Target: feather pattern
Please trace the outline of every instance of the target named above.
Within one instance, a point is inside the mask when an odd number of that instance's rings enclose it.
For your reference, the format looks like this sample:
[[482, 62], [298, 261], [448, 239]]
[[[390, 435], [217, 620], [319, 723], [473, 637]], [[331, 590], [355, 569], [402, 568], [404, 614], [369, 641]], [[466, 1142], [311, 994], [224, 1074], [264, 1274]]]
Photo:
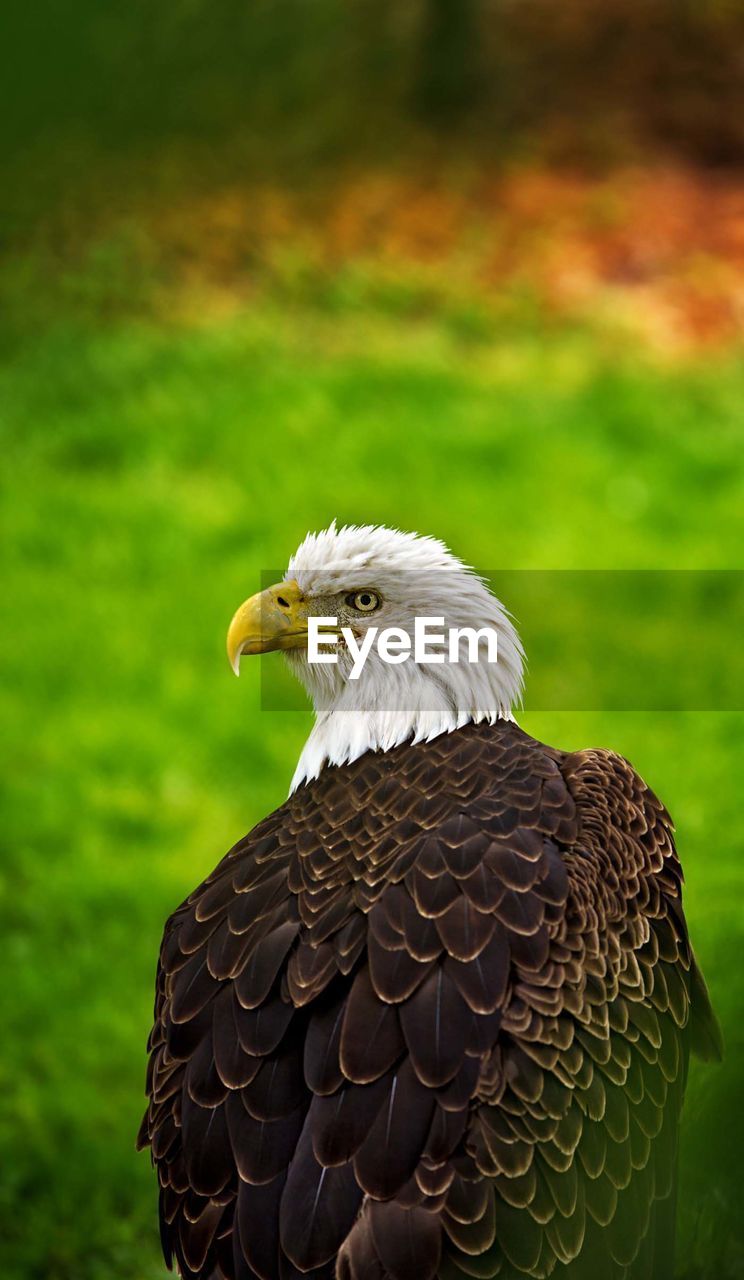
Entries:
[[460, 1280], [465, 1276], [637, 1280], [652, 1276], [654, 1249], [671, 1253], [677, 1131], [690, 1048], [712, 1057], [720, 1051], [719, 1033], [689, 943], [681, 902], [681, 875], [666, 811], [625, 760], [605, 751], [563, 753], [537, 743], [511, 722], [474, 725], [325, 770], [244, 838], [169, 919], [161, 948], [148, 1075], [149, 1106], [139, 1134], [158, 1170], [163, 1251], [187, 1280]]

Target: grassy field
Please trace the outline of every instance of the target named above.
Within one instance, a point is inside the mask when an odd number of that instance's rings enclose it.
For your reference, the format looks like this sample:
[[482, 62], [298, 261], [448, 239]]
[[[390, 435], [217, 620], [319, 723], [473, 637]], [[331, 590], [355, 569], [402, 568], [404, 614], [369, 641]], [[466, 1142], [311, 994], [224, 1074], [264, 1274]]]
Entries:
[[[387, 522], [440, 535], [470, 561], [499, 568], [712, 568], [738, 565], [741, 531], [743, 366], [731, 353], [663, 364], [622, 339], [525, 314], [513, 322], [483, 320], [477, 308], [402, 306], [399, 294], [344, 288], [316, 297], [286, 289], [238, 307], [196, 306], [188, 317], [72, 307], [17, 326], [2, 375], [3, 738], [2, 901], [4, 956], [0, 1082], [0, 1223], [2, 1280], [154, 1280], [164, 1274], [157, 1243], [154, 1178], [146, 1157], [135, 1154], [157, 947], [164, 917], [248, 827], [283, 798], [308, 722], [307, 713], [262, 710], [255, 667], [236, 683], [224, 658], [225, 623], [266, 567], [281, 565], [306, 530], [331, 520]], [[744, 1274], [744, 1243], [735, 1187], [744, 1179], [742, 1006], [744, 922], [741, 819], [742, 716], [731, 711], [638, 713], [630, 690], [626, 711], [530, 712], [528, 696], [524, 726], [559, 746], [611, 745], [629, 756], [664, 798], [677, 821], [693, 936], [725, 1028], [728, 1055], [722, 1068], [694, 1068], [685, 1122], [679, 1274], [691, 1280], [731, 1280]], [[106, 263], [87, 282], [95, 298]], [[642, 618], [624, 618], [630, 643]]]

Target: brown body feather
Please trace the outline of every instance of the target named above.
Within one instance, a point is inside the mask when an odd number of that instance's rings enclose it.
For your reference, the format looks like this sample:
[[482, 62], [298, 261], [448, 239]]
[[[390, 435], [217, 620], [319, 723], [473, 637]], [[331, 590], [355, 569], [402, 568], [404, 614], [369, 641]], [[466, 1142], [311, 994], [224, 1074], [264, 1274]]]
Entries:
[[677, 1132], [690, 1047], [710, 1054], [719, 1048], [717, 1027], [690, 948], [681, 905], [681, 875], [667, 812], [626, 761], [604, 750], [565, 754], [539, 744], [510, 722], [474, 726], [326, 770], [244, 838], [168, 921], [161, 950], [142, 1145], [150, 1144], [159, 1176], [163, 1252], [187, 1280], [334, 1280], [461, 1280], [465, 1277], [559, 1277], [566, 1280], [661, 1280], [672, 1275]]

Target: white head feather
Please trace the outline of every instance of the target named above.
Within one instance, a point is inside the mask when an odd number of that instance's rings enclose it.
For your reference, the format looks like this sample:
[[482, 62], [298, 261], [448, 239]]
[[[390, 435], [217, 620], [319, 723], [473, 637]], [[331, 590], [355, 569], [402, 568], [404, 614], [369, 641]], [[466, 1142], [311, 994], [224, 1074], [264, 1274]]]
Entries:
[[402, 628], [413, 639], [415, 617], [444, 617], [446, 627], [494, 628], [498, 635], [498, 662], [469, 660], [464, 646], [457, 661], [433, 665], [418, 665], [412, 655], [399, 665], [384, 663], [374, 645], [357, 681], [350, 681], [351, 655], [342, 647], [335, 665], [310, 664], [305, 649], [288, 650], [285, 655], [294, 673], [302, 680], [315, 706], [316, 722], [303, 749], [292, 783], [292, 789], [318, 776], [324, 765], [349, 763], [369, 750], [387, 750], [405, 741], [425, 741], [470, 722], [510, 719], [523, 691], [523, 649], [507, 611], [473, 569], [463, 564], [437, 539], [379, 526], [336, 526], [335, 521], [325, 530], [307, 536], [289, 562], [287, 577], [296, 580], [315, 615], [339, 616], [339, 626], [343, 625], [344, 598], [364, 588], [377, 591], [383, 603], [373, 614], [353, 618], [357, 634], [369, 626]]

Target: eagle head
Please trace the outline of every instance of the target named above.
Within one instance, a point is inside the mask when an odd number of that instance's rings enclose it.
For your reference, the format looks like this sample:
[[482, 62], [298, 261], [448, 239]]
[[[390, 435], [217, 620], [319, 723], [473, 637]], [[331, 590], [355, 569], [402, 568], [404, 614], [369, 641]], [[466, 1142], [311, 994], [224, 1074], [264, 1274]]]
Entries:
[[438, 539], [380, 526], [337, 526], [335, 520], [327, 529], [307, 535], [290, 560], [284, 580], [249, 598], [236, 612], [228, 629], [228, 658], [237, 675], [241, 657], [279, 649], [312, 698], [317, 720], [299, 762], [293, 785], [317, 775], [324, 764], [343, 764], [370, 750], [386, 750], [406, 740], [421, 741], [472, 722], [510, 717], [522, 694], [523, 651], [511, 617], [481, 576], [460, 560]]

